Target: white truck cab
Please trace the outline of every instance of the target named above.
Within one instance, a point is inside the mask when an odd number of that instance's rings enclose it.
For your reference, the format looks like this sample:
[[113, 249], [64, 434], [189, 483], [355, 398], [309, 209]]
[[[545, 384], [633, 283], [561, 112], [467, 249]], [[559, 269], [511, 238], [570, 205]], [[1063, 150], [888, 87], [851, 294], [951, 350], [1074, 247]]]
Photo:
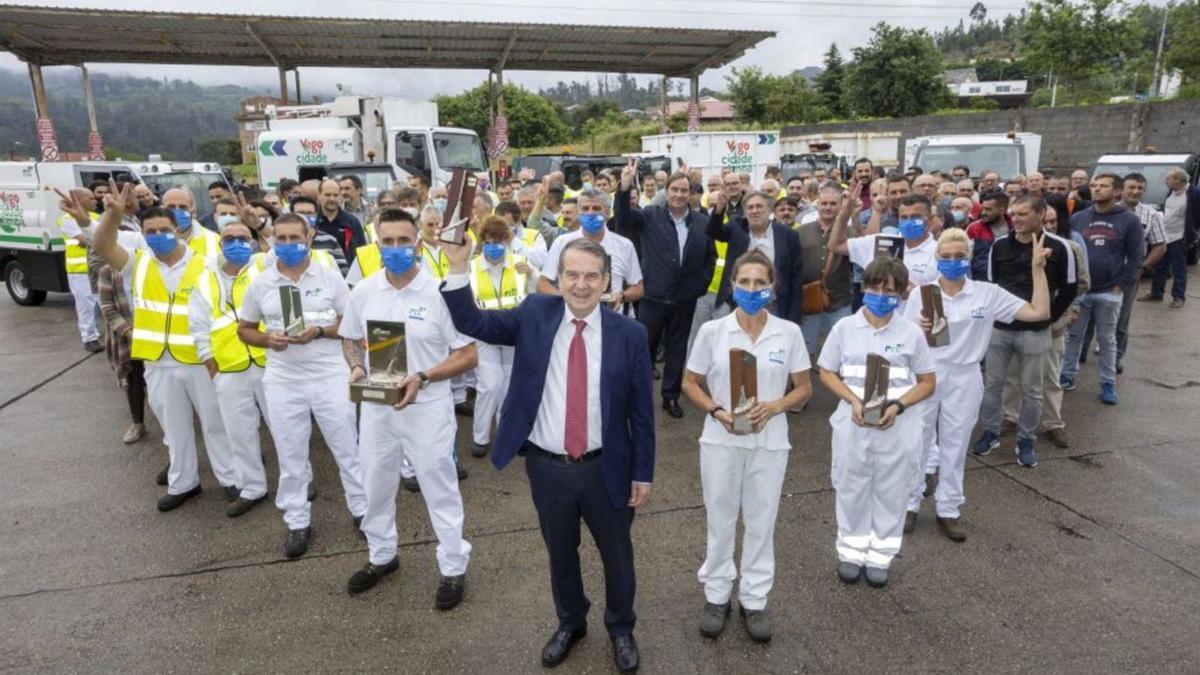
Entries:
[[65, 191], [72, 188], [85, 187], [97, 180], [140, 181], [132, 163], [122, 162], [0, 162], [0, 268], [9, 294], [17, 304], [29, 306], [42, 304], [48, 291], [68, 292], [64, 258], [65, 245], [55, 222], [61, 213], [55, 188]]
[[[219, 163], [213, 162], [166, 162], [159, 161], [137, 162], [132, 165], [145, 184], [160, 198], [168, 190], [174, 187], [187, 187], [196, 199], [196, 214], [202, 217], [213, 212], [214, 208], [208, 194], [208, 187], [214, 183], [222, 183], [230, 192], [234, 191]], [[154, 155], [151, 160], [157, 159]]]
[[998, 172], [1004, 181], [1018, 174], [1026, 175], [1038, 170], [1040, 156], [1041, 136], [1037, 133], [1011, 133], [928, 136], [908, 139], [905, 148], [905, 160], [902, 169], [918, 166], [926, 173], [937, 170], [950, 174], [955, 166], [964, 165], [968, 167], [972, 178], [979, 178], [984, 170]]
[[478, 134], [468, 129], [438, 126], [437, 104], [433, 102], [397, 98], [342, 96], [329, 103], [295, 106], [270, 106], [266, 109], [268, 129], [260, 133], [256, 140], [260, 186], [265, 190], [274, 189], [282, 178], [298, 179], [301, 167], [346, 163], [378, 162], [391, 165], [401, 180], [416, 175], [426, 176], [433, 186], [448, 185], [454, 169], [464, 167], [486, 181], [488, 166]]

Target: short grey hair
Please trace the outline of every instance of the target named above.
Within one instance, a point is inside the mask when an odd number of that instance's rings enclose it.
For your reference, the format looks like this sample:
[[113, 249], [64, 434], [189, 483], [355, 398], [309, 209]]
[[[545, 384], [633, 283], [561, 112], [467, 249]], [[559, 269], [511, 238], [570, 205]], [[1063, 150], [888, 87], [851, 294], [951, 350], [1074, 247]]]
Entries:
[[441, 211], [434, 206], [430, 205], [426, 205], [420, 212], [418, 219], [418, 225], [429, 215], [436, 216], [440, 221], [443, 215]]
[[577, 201], [580, 199], [587, 199], [600, 202], [606, 212], [610, 211], [612, 206], [611, 196], [604, 191], [594, 188], [588, 188], [577, 193], [576, 197]]
[[603, 276], [610, 276], [611, 260], [606, 250], [599, 244], [591, 240], [584, 237], [580, 237], [569, 242], [564, 247], [559, 257], [557, 273], [560, 280], [564, 271], [565, 259], [568, 252], [577, 250], [594, 256], [598, 258], [602, 261], [602, 266], [601, 271]]

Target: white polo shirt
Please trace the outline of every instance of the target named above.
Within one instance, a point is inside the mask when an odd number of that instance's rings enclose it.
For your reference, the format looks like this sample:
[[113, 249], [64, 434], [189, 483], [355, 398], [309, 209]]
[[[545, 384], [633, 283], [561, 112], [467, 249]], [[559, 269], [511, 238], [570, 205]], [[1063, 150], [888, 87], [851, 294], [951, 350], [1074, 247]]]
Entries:
[[[903, 261], [909, 272], [909, 281], [916, 286], [932, 283], [938, 278], [936, 259], [936, 240], [930, 235], [918, 247], [906, 247], [903, 254]], [[876, 234], [872, 234], [847, 239], [849, 258], [851, 262], [865, 269], [875, 259]]]
[[[968, 279], [957, 295], [951, 296], [943, 291], [942, 297], [950, 338], [948, 346], [931, 348], [935, 361], [940, 364], [955, 365], [978, 365], [986, 355], [994, 322], [1009, 323], [1013, 321], [1017, 312], [1028, 303], [996, 284]], [[923, 299], [919, 289], [913, 289], [903, 315], [920, 326]]]
[[[759, 401], [772, 401], [784, 397], [791, 374], [809, 370], [811, 365], [801, 330], [797, 324], [770, 314], [758, 340], [754, 343], [738, 323], [736, 310], [722, 318], [704, 323], [699, 330], [687, 363], [687, 370], [704, 376], [713, 399], [727, 411], [732, 411], [735, 404], [731, 397], [729, 351], [736, 347], [752, 353], [756, 357], [758, 397]], [[730, 447], [770, 450], [790, 450], [786, 415], [774, 415], [760, 433], [742, 435], [732, 434], [714, 418], [707, 416], [700, 441]]]
[[[643, 281], [642, 270], [633, 243], [628, 239], [606, 228], [603, 237], [599, 243], [609, 255], [611, 264], [610, 292], [623, 291], [628, 286], [633, 286]], [[565, 233], [556, 237], [546, 257], [545, 264], [541, 271], [541, 276], [552, 282], [556, 282], [559, 262], [563, 250], [568, 243], [583, 237], [582, 231]]]
[[[263, 322], [268, 332], [284, 330], [279, 288], [283, 286], [297, 286], [300, 290], [305, 327], [335, 325], [339, 316], [344, 315], [350, 289], [337, 268], [328, 268], [315, 260], [311, 260], [297, 283], [284, 276], [274, 264], [267, 267], [247, 287], [239, 319], [252, 322]], [[267, 348], [267, 363], [264, 375], [264, 383], [305, 382], [318, 378], [342, 375], [348, 379], [349, 369], [342, 354], [340, 340], [319, 336], [307, 344], [290, 344], [282, 352]]]
[[[839, 374], [847, 386], [861, 399], [865, 382], [867, 354], [876, 353], [890, 361], [888, 399], [896, 399], [916, 384], [916, 375], [935, 372], [933, 356], [921, 328], [895, 311], [883, 327], [876, 329], [865, 318], [865, 308], [861, 308], [858, 312], [837, 322], [831, 331], [818, 358], [818, 365], [822, 368]], [[848, 412], [850, 406], [842, 400], [838, 412]]]
[[[399, 322], [404, 323], [407, 361], [406, 370], [411, 374], [431, 369], [445, 360], [451, 351], [465, 347], [474, 341], [457, 332], [438, 287], [438, 283], [425, 269], [420, 269], [414, 278], [402, 289], [397, 289], [388, 281], [386, 272], [371, 275], [355, 286], [349, 295], [339, 332], [343, 338], [354, 340], [365, 339], [367, 320]], [[414, 402], [419, 403], [434, 401], [451, 395], [449, 379], [430, 383], [416, 395]]]

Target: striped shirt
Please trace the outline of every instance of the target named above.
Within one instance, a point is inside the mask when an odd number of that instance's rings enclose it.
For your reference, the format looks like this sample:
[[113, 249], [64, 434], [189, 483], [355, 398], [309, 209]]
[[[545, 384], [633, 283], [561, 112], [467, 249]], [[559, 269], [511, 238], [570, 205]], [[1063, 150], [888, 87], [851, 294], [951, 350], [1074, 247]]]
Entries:
[[1136, 205], [1133, 210], [1143, 227], [1147, 248], [1160, 244], [1166, 243], [1167, 239], [1164, 226], [1163, 213], [1148, 203], [1143, 202]]

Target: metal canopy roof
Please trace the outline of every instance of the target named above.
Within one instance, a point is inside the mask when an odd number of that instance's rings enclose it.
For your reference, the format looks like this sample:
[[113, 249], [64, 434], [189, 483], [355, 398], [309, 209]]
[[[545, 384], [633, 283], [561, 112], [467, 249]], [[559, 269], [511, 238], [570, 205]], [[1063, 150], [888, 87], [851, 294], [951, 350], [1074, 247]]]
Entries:
[[279, 67], [349, 67], [535, 70], [647, 73], [684, 77], [727, 64], [764, 39], [775, 36], [774, 32], [676, 28], [367, 19], [322, 18], [50, 8], [0, 4], [0, 48], [43, 65], [73, 65], [108, 62], [129, 63], [236, 65]]

